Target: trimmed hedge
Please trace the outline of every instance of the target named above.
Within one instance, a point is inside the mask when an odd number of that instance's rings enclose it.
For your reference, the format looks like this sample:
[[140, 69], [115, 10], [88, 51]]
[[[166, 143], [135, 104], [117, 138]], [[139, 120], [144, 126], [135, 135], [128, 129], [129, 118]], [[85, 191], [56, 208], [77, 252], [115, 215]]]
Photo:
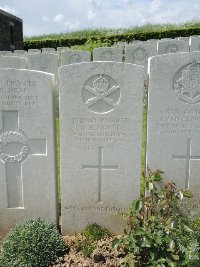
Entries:
[[181, 37], [179, 36], [185, 37], [193, 35], [200, 35], [200, 28], [196, 27], [196, 28], [192, 27], [194, 28], [181, 28], [174, 30], [175, 29], [167, 30], [152, 31], [129, 34], [119, 34], [115, 35], [105, 36], [76, 38], [63, 38], [55, 40], [48, 39], [44, 40], [35, 40], [31, 41], [29, 40], [24, 42], [24, 48], [25, 50], [32, 49], [38, 49], [47, 47], [56, 48], [60, 46], [67, 47], [69, 47], [77, 45], [83, 45], [87, 42], [94, 42], [98, 41], [104, 43], [108, 42], [109, 43], [113, 44], [117, 42], [123, 41], [128, 43], [135, 39], [136, 40], [147, 41], [145, 40], [152, 39], [170, 38]]

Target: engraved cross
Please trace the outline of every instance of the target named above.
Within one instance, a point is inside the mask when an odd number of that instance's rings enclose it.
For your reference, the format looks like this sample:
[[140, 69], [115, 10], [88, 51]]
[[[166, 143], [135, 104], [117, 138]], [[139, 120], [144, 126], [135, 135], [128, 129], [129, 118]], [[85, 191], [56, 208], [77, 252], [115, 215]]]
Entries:
[[172, 155], [172, 158], [176, 160], [186, 160], [186, 173], [185, 188], [189, 189], [189, 185], [190, 171], [190, 161], [193, 160], [200, 160], [200, 156], [191, 156], [191, 141], [192, 141], [191, 139], [187, 139], [187, 155], [185, 156], [178, 156]]
[[91, 165], [84, 165], [82, 166], [83, 170], [88, 169], [93, 169], [98, 170], [98, 203], [102, 203], [102, 198], [101, 194], [102, 186], [102, 179], [103, 173], [102, 175], [103, 170], [116, 170], [118, 169], [118, 165], [112, 166], [107, 166], [103, 165], [103, 147], [98, 147], [98, 165], [93, 166]]
[[35, 156], [46, 156], [47, 152], [46, 139], [29, 139], [24, 132], [20, 130], [19, 120], [19, 116], [18, 111], [2, 111], [2, 116], [3, 128], [0, 133], [0, 162], [5, 163], [5, 169], [7, 188], [7, 202], [8, 208], [24, 208], [23, 189], [23, 174], [22, 169], [23, 163], [30, 155]]

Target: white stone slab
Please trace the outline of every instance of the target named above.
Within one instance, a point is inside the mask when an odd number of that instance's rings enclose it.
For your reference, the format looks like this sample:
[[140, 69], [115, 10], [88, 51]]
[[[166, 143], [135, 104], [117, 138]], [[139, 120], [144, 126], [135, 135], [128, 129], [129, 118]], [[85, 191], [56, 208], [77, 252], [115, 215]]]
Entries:
[[7, 55], [5, 56], [1, 56], [0, 59], [0, 68], [10, 68], [23, 69], [27, 69], [27, 62], [25, 58], [23, 57], [13, 56]]
[[36, 54], [28, 54], [27, 61], [28, 59], [28, 69], [37, 70], [50, 73], [57, 75], [58, 71], [58, 55], [50, 53], [38, 53]]
[[28, 49], [28, 53], [41, 53], [41, 50], [39, 49]]
[[200, 184], [199, 180], [200, 164], [200, 74], [200, 52], [192, 52], [190, 53], [178, 53], [171, 55], [166, 55], [155, 57], [150, 59], [149, 85], [148, 123], [147, 136], [147, 165], [154, 170], [159, 168], [165, 172], [164, 175], [166, 181], [174, 181], [179, 189], [186, 188], [190, 188], [196, 197], [191, 207], [200, 213]]
[[0, 51], [0, 56], [7, 55], [8, 54], [12, 54], [12, 51]]
[[27, 70], [5, 69], [0, 71], [0, 141], [0, 230], [0, 234], [5, 233], [16, 224], [32, 218], [36, 218], [40, 217], [52, 222], [57, 223], [57, 200], [56, 191], [57, 187], [56, 176], [55, 130], [54, 109], [53, 103], [54, 83], [54, 75], [50, 74]]
[[118, 211], [122, 211], [128, 207], [134, 198], [139, 196], [140, 189], [141, 159], [143, 92], [143, 67], [130, 64], [107, 62], [94, 62], [90, 63], [75, 64], [59, 68], [60, 96], [61, 175], [62, 217], [62, 234], [80, 232], [87, 224], [95, 222], [108, 228], [115, 233], [122, 232], [124, 225], [121, 217], [113, 215]]
[[189, 42], [182, 40], [177, 40], [173, 39], [171, 40], [159, 41], [157, 44], [158, 51], [158, 55], [165, 54], [175, 53], [180, 52], [189, 52]]
[[56, 53], [55, 48], [42, 48], [42, 53]]
[[143, 43], [138, 43], [126, 46], [125, 49], [125, 62], [128, 63], [132, 63], [144, 66], [147, 66], [148, 60], [148, 58], [156, 55], [157, 53], [157, 48], [156, 43], [152, 43], [142, 42]]
[[23, 55], [28, 53], [27, 52], [26, 50], [14, 50], [14, 54], [17, 54], [15, 53], [19, 54]]
[[101, 47], [99, 48], [95, 48], [93, 51], [93, 61], [109, 61], [122, 62], [122, 47]]
[[91, 53], [89, 51], [77, 50], [72, 50], [68, 51], [61, 51], [61, 66], [77, 63], [86, 62], [90, 62], [91, 60]]
[[200, 36], [191, 36], [190, 41], [190, 49], [191, 53], [193, 51], [200, 51]]

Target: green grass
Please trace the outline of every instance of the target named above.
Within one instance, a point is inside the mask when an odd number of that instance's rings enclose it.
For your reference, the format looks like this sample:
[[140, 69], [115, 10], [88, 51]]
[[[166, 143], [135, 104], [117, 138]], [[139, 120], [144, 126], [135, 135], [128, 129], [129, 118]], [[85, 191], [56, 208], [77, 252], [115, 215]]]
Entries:
[[33, 40], [55, 39], [70, 38], [78, 38], [98, 36], [106, 36], [120, 34], [125, 34], [145, 32], [164, 30], [170, 30], [174, 29], [175, 30], [181, 28], [181, 29], [185, 28], [185, 29], [193, 27], [195, 28], [199, 28], [200, 26], [200, 20], [198, 19], [179, 24], [148, 24], [141, 26], [136, 26], [127, 28], [109, 29], [103, 28], [91, 29], [87, 29], [73, 32], [61, 33], [51, 33], [38, 36], [29, 36], [31, 37], [24, 36], [24, 41]]

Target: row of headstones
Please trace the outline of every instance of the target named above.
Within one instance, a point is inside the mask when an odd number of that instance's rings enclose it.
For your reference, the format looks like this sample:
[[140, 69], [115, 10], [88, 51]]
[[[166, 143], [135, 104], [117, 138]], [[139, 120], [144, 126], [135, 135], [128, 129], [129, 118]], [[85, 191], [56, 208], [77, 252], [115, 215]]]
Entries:
[[[149, 58], [156, 55], [180, 52], [199, 51], [200, 49], [200, 36], [194, 36], [190, 37], [183, 37], [176, 39], [165, 38], [158, 41], [156, 40], [149, 40], [146, 42], [137, 41], [133, 41], [132, 44], [125, 46], [125, 51], [123, 51], [123, 46], [122, 44], [117, 47], [109, 47], [97, 48], [93, 50], [93, 61], [113, 61], [120, 62], [124, 61], [127, 63], [132, 63], [144, 66], [147, 72], [148, 57]], [[41, 50], [37, 49], [29, 49], [29, 52], [21, 50], [15, 50], [14, 53], [10, 52], [10, 54], [5, 55], [6, 51], [1, 51], [4, 56], [0, 58], [0, 67], [10, 67], [37, 70], [43, 71], [55, 74], [57, 75], [59, 65], [63, 66], [70, 64], [84, 62], [91, 62], [91, 53], [87, 51], [74, 50], [66, 51], [62, 51], [63, 48], [59, 48], [60, 53], [60, 59], [54, 48], [43, 48], [41, 54]], [[11, 56], [15, 58], [7, 58]], [[123, 57], [123, 52], [125, 53]]]
[[[63, 234], [81, 231], [87, 224], [95, 222], [110, 229], [113, 233], [120, 233], [123, 228], [123, 222], [120, 216], [113, 216], [117, 212], [124, 211], [140, 193], [143, 102], [143, 91], [144, 67], [131, 64], [111, 62], [90, 62], [64, 66], [59, 69], [60, 103], [60, 128], [61, 178], [61, 221]], [[27, 219], [40, 217], [58, 224], [57, 193], [55, 113], [54, 103], [55, 85], [55, 76], [51, 74], [28, 70], [6, 69], [0, 69], [0, 125], [1, 129], [0, 138], [0, 232], [6, 232], [14, 225]], [[195, 196], [191, 203], [186, 203], [191, 210], [200, 212], [200, 181], [199, 177], [200, 169], [200, 52], [193, 52], [158, 56], [151, 58], [149, 62], [149, 84], [147, 134], [147, 163], [150, 168], [164, 170], [165, 180], [174, 181], [178, 188], [190, 188]]]

